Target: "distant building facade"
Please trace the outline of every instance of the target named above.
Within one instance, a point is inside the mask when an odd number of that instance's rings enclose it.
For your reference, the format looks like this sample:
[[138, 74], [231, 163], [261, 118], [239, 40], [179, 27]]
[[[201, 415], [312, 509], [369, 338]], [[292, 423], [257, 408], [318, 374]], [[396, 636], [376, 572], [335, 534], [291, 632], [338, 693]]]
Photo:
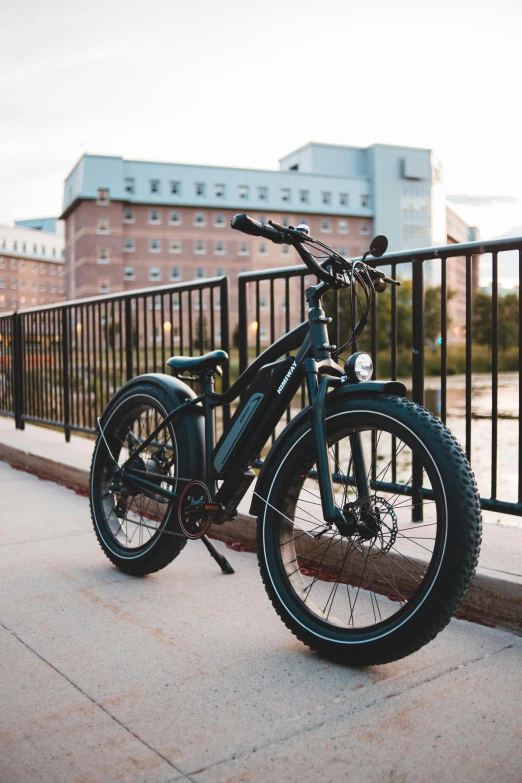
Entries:
[[64, 240], [59, 234], [15, 225], [14, 227], [0, 226], [0, 314], [5, 311], [57, 302], [65, 300], [64, 271]]
[[242, 211], [263, 222], [271, 218], [283, 224], [309, 223], [311, 233], [347, 257], [359, 256], [367, 250], [372, 235], [386, 233], [391, 251], [445, 244], [448, 240], [448, 214], [444, 196], [440, 163], [430, 150], [375, 145], [365, 148], [310, 144], [280, 159], [280, 171], [242, 169], [126, 160], [120, 157], [83, 155], [65, 181], [64, 199], [66, 295], [70, 299], [225, 274], [231, 278], [231, 327], [237, 319], [237, 274], [241, 271], [287, 266], [302, 263], [294, 250], [234, 232], [229, 226], [232, 215]]

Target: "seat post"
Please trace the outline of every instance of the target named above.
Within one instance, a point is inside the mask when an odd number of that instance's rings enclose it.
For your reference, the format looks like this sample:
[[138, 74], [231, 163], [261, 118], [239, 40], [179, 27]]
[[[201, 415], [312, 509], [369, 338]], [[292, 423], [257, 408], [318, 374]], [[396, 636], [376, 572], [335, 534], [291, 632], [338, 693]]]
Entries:
[[202, 389], [204, 396], [205, 434], [206, 474], [206, 484], [210, 491], [212, 500], [214, 499], [215, 493], [215, 481], [213, 477], [212, 455], [214, 448], [214, 418], [213, 409], [211, 405], [211, 396], [214, 391], [214, 370], [206, 370], [201, 378]]

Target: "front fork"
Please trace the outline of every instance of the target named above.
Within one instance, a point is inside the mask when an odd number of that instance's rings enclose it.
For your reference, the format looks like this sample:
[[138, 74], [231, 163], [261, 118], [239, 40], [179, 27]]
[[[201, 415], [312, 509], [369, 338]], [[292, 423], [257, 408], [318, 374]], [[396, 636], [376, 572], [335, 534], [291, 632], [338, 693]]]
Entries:
[[[332, 479], [328, 456], [328, 443], [325, 426], [325, 407], [327, 391], [330, 386], [339, 386], [344, 381], [337, 377], [328, 375], [319, 376], [317, 364], [312, 358], [305, 361], [305, 369], [308, 393], [311, 407], [310, 414], [312, 431], [316, 449], [316, 465], [323, 515], [326, 522], [345, 528], [349, 522], [335, 503]], [[353, 471], [358, 498], [367, 498], [369, 494], [369, 487], [361, 441], [358, 433], [350, 436], [351, 447], [353, 460]], [[356, 526], [353, 522], [354, 532]]]

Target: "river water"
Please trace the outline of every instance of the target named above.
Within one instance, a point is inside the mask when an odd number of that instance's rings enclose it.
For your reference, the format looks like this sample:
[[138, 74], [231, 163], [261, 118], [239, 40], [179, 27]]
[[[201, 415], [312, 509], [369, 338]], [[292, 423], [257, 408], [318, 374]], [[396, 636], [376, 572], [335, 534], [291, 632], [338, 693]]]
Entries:
[[[498, 392], [498, 410], [497, 495], [498, 500], [513, 502], [517, 501], [519, 473], [518, 457], [519, 429], [519, 384], [517, 372], [499, 373]], [[491, 458], [492, 426], [491, 411], [492, 407], [491, 384], [491, 375], [487, 373], [477, 373], [472, 375], [472, 420], [471, 443], [471, 463], [476, 476], [481, 496], [488, 499], [491, 495]], [[465, 448], [465, 375], [448, 376], [447, 383], [447, 426]], [[440, 416], [440, 378], [425, 378], [425, 405]], [[522, 518], [505, 514], [484, 511], [484, 521], [503, 524], [522, 528]]]

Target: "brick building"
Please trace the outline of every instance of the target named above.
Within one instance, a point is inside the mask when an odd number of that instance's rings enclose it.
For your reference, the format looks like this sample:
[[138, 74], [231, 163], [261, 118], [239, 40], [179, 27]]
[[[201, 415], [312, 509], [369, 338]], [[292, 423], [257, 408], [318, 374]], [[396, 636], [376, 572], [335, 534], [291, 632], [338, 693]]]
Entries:
[[16, 225], [12, 227], [0, 226], [0, 313], [15, 309], [63, 301], [65, 297], [64, 274], [64, 238], [57, 233]]
[[[447, 243], [449, 214], [445, 203], [440, 163], [431, 151], [383, 145], [360, 148], [310, 144], [280, 159], [280, 171], [244, 169], [125, 160], [120, 157], [83, 155], [66, 179], [64, 192], [65, 248], [65, 289], [69, 299], [227, 274], [230, 279], [231, 329], [237, 320], [237, 274], [242, 271], [279, 267], [302, 263], [296, 253], [290, 248], [243, 235], [230, 229], [230, 217], [243, 211], [262, 222], [270, 218], [284, 224], [308, 223], [312, 233], [346, 257], [358, 256], [365, 251], [374, 232], [388, 235], [390, 251]], [[280, 311], [285, 302], [276, 303], [278, 334], [283, 329], [284, 317]], [[471, 238], [469, 227], [452, 213], [467, 241]], [[261, 285], [261, 310], [269, 288]], [[261, 338], [267, 340], [267, 328], [261, 325]]]

